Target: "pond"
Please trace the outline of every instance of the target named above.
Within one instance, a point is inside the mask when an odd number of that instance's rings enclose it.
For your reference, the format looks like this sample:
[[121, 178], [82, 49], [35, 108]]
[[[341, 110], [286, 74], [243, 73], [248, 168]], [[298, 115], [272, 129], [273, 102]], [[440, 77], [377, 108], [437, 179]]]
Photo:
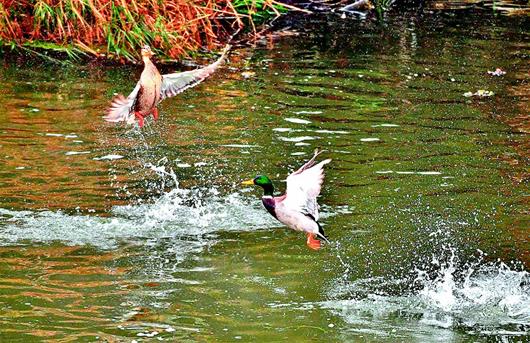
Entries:
[[[328, 16], [316, 17], [232, 53], [229, 63], [199, 86], [160, 104], [160, 119], [140, 129], [105, 123], [101, 117], [114, 92], [130, 92], [142, 67], [60, 66], [10, 58], [3, 60], [0, 77], [0, 341], [309, 341], [424, 342], [527, 341], [530, 328], [530, 252], [528, 198], [530, 43], [528, 18], [465, 11], [388, 18], [385, 22]], [[317, 146], [325, 150], [321, 158], [331, 158], [321, 196], [322, 224], [331, 242], [318, 251], [308, 249], [303, 235], [281, 226], [261, 206], [261, 189], [241, 187], [240, 182], [261, 173], [269, 176], [281, 193], [285, 188], [285, 177], [309, 158]], [[492, 96], [463, 96], [481, 90], [492, 91]], [[503, 76], [488, 75], [498, 67], [507, 72]]]

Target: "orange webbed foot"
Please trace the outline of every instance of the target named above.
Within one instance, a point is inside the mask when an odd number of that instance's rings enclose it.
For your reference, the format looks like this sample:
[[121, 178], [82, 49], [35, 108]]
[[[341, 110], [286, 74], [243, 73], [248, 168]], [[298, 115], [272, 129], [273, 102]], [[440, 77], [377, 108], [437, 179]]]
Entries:
[[141, 113], [137, 111], [135, 111], [134, 114], [138, 121], [139, 127], [142, 128], [144, 124], [144, 119]]
[[314, 234], [310, 233], [307, 233], [307, 242], [306, 240], [307, 245], [310, 249], [317, 250], [318, 250], [321, 248], [321, 244], [320, 240], [316, 239]]
[[158, 110], [159, 109], [155, 108], [152, 113], [155, 121], [156, 120], [157, 120], [159, 115], [158, 114]]

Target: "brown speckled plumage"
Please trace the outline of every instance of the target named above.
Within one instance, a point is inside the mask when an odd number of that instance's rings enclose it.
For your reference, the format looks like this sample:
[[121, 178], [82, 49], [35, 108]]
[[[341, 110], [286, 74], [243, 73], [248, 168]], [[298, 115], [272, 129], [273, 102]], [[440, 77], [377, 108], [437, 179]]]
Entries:
[[158, 116], [157, 106], [159, 102], [166, 98], [174, 96], [191, 87], [195, 86], [215, 71], [225, 57], [231, 46], [227, 44], [220, 58], [215, 62], [203, 68], [184, 72], [161, 75], [156, 67], [150, 59], [153, 54], [148, 46], [142, 47], [142, 57], [144, 64], [144, 69], [138, 82], [127, 98], [120, 94], [114, 98], [104, 118], [107, 122], [119, 122], [124, 121], [129, 124], [133, 124], [137, 120], [140, 127], [143, 126], [144, 118], [152, 114], [156, 120]]
[[153, 111], [160, 100], [161, 96], [160, 92], [162, 83], [162, 77], [156, 67], [149, 58], [145, 62], [145, 66], [140, 78], [140, 88], [134, 102], [133, 111], [138, 112], [144, 117], [148, 115]]

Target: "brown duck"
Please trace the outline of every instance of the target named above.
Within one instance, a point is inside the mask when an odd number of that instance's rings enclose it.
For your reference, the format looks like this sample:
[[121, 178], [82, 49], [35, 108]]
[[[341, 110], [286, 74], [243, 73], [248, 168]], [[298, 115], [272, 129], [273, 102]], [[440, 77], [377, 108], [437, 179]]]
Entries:
[[213, 73], [224, 58], [230, 48], [230, 44], [225, 47], [220, 58], [213, 63], [203, 68], [184, 72], [161, 75], [156, 67], [150, 59], [154, 54], [149, 46], [145, 45], [141, 50], [142, 59], [144, 63], [144, 69], [136, 86], [130, 94], [126, 97], [121, 94], [117, 95], [113, 100], [104, 118], [107, 122], [119, 122], [124, 121], [129, 124], [133, 124], [137, 120], [140, 127], [144, 126], [144, 118], [152, 114], [155, 120], [158, 118], [158, 111], [157, 106], [163, 99], [174, 96], [191, 87], [196, 85]]

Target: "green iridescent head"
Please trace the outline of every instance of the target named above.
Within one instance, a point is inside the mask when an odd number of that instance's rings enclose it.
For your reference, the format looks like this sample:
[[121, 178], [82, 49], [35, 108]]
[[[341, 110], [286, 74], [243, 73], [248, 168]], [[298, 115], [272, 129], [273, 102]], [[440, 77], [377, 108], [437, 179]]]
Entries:
[[243, 185], [257, 185], [263, 188], [264, 192], [264, 195], [268, 196], [272, 196], [273, 195], [274, 189], [272, 182], [267, 176], [261, 175], [259, 175], [252, 179], [242, 182]]

